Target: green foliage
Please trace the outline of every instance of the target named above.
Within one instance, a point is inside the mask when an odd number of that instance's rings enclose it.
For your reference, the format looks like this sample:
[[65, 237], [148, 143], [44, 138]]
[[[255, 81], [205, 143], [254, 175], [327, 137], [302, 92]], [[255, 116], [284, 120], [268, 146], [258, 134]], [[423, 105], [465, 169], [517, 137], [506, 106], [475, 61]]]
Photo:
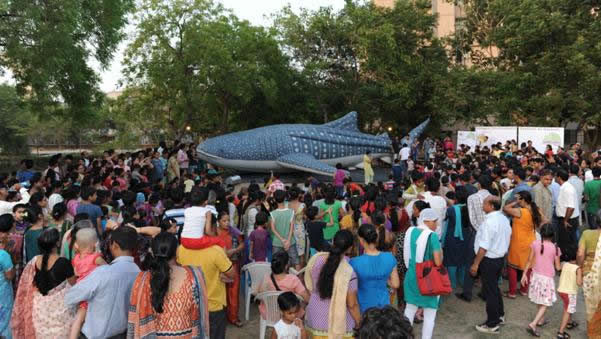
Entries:
[[126, 22], [126, 13], [132, 8], [133, 0], [96, 0], [24, 1], [0, 0], [0, 67], [10, 70], [17, 82], [17, 91], [22, 96], [27, 96], [34, 111], [47, 114], [63, 114], [73, 119], [81, 121], [88, 119], [100, 105], [103, 99], [103, 95], [98, 88], [99, 77], [90, 66], [90, 59], [94, 58], [103, 68], [107, 67], [116, 48], [123, 35], [120, 31]]
[[[601, 22], [599, 18], [599, 3], [595, 1], [569, 0], [465, 0], [466, 14], [465, 30], [456, 36], [456, 45], [471, 50], [475, 67], [466, 78], [473, 82], [484, 73], [504, 80], [493, 82], [490, 87], [495, 93], [486, 93], [503, 104], [492, 114], [506, 114], [510, 112], [525, 124], [558, 126], [573, 120], [581, 125], [601, 129], [601, 76]], [[498, 49], [498, 53], [482, 53], [492, 49]], [[516, 89], [511, 89], [511, 83]]]
[[23, 122], [21, 119], [25, 113], [25, 105], [22, 100], [18, 97], [14, 87], [4, 84], [0, 84], [0, 134], [3, 138], [0, 138], [0, 152], [7, 154], [17, 154], [28, 153], [28, 149], [25, 136], [19, 133], [19, 125]]

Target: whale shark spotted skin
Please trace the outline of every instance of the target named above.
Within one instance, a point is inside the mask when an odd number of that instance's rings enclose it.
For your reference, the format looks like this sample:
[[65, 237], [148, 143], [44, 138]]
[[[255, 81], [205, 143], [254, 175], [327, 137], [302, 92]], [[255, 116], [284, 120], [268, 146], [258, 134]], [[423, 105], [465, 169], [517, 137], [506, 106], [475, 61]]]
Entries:
[[248, 172], [276, 172], [301, 171], [324, 175], [332, 175], [336, 170], [334, 166], [339, 162], [344, 167], [354, 166], [362, 161], [365, 153], [369, 150], [374, 158], [388, 156], [392, 153], [391, 142], [386, 134], [377, 136], [361, 133], [357, 127], [357, 112], [350, 112], [342, 118], [322, 125], [300, 124], [287, 124], [267, 126], [246, 131], [242, 131], [211, 138], [197, 146], [197, 150], [201, 159], [218, 166]]

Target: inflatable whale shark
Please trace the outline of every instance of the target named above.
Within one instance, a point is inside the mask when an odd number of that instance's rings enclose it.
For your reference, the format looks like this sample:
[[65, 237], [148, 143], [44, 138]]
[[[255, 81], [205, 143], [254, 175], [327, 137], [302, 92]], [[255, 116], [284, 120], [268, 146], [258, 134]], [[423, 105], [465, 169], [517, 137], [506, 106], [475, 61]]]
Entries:
[[[324, 175], [332, 175], [336, 170], [334, 166], [340, 162], [344, 168], [354, 166], [361, 162], [365, 153], [369, 150], [374, 158], [388, 157], [392, 153], [391, 142], [387, 134], [374, 136], [360, 132], [357, 126], [357, 112], [350, 112], [342, 118], [322, 125], [300, 124], [287, 124], [267, 126], [246, 131], [233, 133], [208, 139], [197, 147], [198, 156], [205, 161], [220, 167], [249, 172], [278, 172], [301, 171]], [[416, 137], [424, 130], [428, 120], [412, 131], [419, 130]]]

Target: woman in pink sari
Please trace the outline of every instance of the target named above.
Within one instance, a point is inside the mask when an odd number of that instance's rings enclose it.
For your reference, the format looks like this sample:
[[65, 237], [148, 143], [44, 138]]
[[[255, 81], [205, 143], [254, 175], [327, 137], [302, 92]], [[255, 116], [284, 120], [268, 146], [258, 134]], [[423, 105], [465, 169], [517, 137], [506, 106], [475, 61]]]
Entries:
[[57, 229], [50, 228], [43, 231], [38, 240], [38, 246], [42, 254], [35, 257], [26, 265], [19, 283], [11, 319], [11, 327], [14, 338], [63, 338], [68, 337], [70, 328], [75, 314], [75, 309], [70, 309], [65, 306], [64, 295], [75, 279], [73, 268], [69, 260], [58, 256], [58, 251], [60, 235]]

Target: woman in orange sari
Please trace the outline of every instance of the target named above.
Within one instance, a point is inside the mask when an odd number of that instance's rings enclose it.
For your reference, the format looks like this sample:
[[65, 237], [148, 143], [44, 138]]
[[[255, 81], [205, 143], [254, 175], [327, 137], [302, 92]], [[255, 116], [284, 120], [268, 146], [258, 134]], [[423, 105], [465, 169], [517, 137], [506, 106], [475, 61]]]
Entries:
[[601, 251], [600, 230], [585, 230], [582, 235], [580, 241], [577, 258], [579, 266], [583, 268], [583, 290], [585, 298], [585, 302], [587, 317], [587, 324], [588, 338], [595, 339], [601, 339]]
[[[513, 223], [510, 244], [507, 261], [508, 261], [509, 291], [503, 294], [504, 296], [514, 300], [517, 296], [517, 291], [518, 273], [529, 275], [531, 271], [523, 272], [528, 260], [530, 252], [530, 246], [536, 238], [536, 228], [543, 223], [543, 216], [533, 200], [531, 194], [525, 190], [516, 194], [516, 201], [509, 204], [504, 207], [504, 212], [513, 218]], [[528, 291], [528, 285], [522, 285], [520, 291], [521, 295], [527, 295]]]
[[182, 339], [197, 338], [209, 338], [209, 329], [207, 289], [202, 271], [198, 268], [192, 267], [183, 267], [176, 264], [176, 252], [179, 244], [176, 237], [172, 233], [162, 232], [152, 239], [151, 245], [153, 256], [150, 271], [140, 272], [131, 291], [128, 319], [127, 338], [178, 338]]

